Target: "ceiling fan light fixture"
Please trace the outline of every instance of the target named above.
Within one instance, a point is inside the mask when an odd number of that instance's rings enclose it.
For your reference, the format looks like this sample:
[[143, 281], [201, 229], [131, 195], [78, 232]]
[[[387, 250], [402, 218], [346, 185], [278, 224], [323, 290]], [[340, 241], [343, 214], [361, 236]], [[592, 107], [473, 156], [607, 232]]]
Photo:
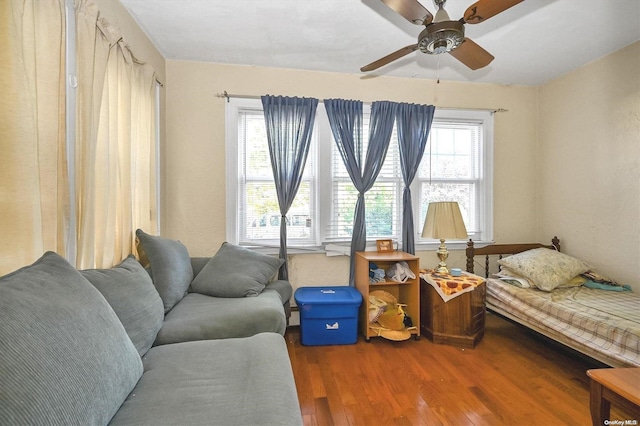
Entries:
[[447, 51], [448, 45], [447, 41], [443, 39], [444, 40], [438, 40], [433, 43], [433, 53], [436, 54], [446, 53]]
[[429, 25], [423, 30], [419, 36], [418, 47], [422, 52], [429, 54], [438, 54], [450, 52], [461, 44], [464, 39], [464, 25], [459, 21], [441, 21]]

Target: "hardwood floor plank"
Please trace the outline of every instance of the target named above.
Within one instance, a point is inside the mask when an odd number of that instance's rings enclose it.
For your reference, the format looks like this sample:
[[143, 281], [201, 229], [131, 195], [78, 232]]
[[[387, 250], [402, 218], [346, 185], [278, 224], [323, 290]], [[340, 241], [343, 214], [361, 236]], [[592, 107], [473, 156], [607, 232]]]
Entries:
[[334, 424], [331, 411], [329, 407], [328, 401], [326, 397], [321, 397], [317, 398], [314, 398], [315, 417], [318, 424], [321, 425], [325, 425], [329, 426]]
[[[361, 336], [355, 345], [321, 346], [301, 346], [298, 327], [289, 328], [285, 335], [298, 391], [298, 395], [305, 425], [515, 425], [590, 425], [589, 402], [589, 382], [585, 371], [590, 368], [601, 368], [602, 364], [565, 351], [537, 337], [525, 329], [490, 313], [486, 317], [485, 338], [473, 349], [462, 349], [445, 345], [436, 345], [424, 337], [417, 341], [392, 342], [381, 338], [373, 338], [367, 343]], [[611, 419], [629, 419], [614, 406]]]

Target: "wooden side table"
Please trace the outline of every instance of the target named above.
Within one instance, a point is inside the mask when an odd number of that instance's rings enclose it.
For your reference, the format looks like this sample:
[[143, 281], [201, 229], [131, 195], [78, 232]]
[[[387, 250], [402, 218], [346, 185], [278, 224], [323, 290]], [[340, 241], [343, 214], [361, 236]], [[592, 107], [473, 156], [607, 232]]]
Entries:
[[[591, 380], [590, 391], [590, 409], [593, 426], [600, 426], [614, 423], [605, 423], [605, 421], [610, 420], [610, 405], [612, 402], [636, 418], [629, 419], [617, 419], [623, 421], [624, 424], [636, 424], [640, 419], [640, 368], [606, 368], [588, 370], [587, 373]], [[627, 420], [633, 423], [624, 423]]]
[[471, 291], [461, 294], [446, 302], [443, 299], [433, 286], [421, 278], [420, 283], [420, 322], [422, 329], [422, 333], [435, 343], [440, 344], [446, 344], [466, 348], [474, 348], [484, 335], [485, 313], [485, 304], [486, 290], [484, 282]]

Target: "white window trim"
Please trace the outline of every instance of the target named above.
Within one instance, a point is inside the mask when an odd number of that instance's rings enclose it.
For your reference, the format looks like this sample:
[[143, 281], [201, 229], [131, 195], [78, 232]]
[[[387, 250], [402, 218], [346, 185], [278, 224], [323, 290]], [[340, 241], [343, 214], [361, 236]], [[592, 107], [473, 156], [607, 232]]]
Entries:
[[66, 84], [65, 90], [66, 112], [66, 134], [67, 166], [69, 190], [69, 222], [67, 243], [66, 250], [66, 257], [69, 262], [75, 265], [77, 249], [77, 221], [75, 205], [76, 201], [75, 150], [76, 128], [76, 100], [77, 76], [76, 53], [76, 22], [75, 15], [74, 0], [65, 0], [65, 17], [66, 25], [65, 38], [66, 50], [65, 62]]
[[161, 98], [162, 100], [161, 91], [163, 85], [156, 79], [155, 88], [155, 92], [154, 94], [156, 103], [155, 114], [156, 119], [155, 122], [155, 171], [156, 177], [155, 181], [156, 199], [156, 234], [160, 235], [162, 221], [161, 196], [161, 163], [162, 159], [161, 152]]
[[[483, 139], [481, 156], [483, 163], [481, 193], [485, 195], [479, 200], [480, 220], [482, 224], [483, 234], [481, 240], [474, 240], [474, 245], [482, 246], [491, 242], [493, 237], [493, 112], [484, 110], [469, 110], [436, 108], [434, 119], [471, 119], [483, 122]], [[238, 242], [237, 216], [238, 166], [239, 162], [237, 145], [238, 135], [238, 113], [240, 109], [254, 108], [262, 110], [262, 103], [260, 99], [237, 98], [228, 98], [226, 105], [225, 131], [226, 157], [226, 241]], [[327, 188], [331, 186], [331, 147], [326, 144], [318, 145], [318, 173], [317, 178], [318, 186]], [[330, 209], [323, 209], [319, 206], [331, 205], [331, 191], [316, 191], [315, 205], [319, 208], [317, 219], [319, 224], [315, 231], [320, 234], [330, 219]], [[327, 242], [320, 246], [298, 247], [288, 246], [288, 254], [315, 253], [339, 254], [335, 251], [331, 253], [324, 246], [342, 247], [346, 249], [336, 251], [348, 253], [349, 242]], [[315, 130], [319, 140], [328, 140], [323, 132], [330, 132], [327, 115], [320, 101], [316, 115], [319, 125]], [[416, 235], [415, 251], [431, 251], [437, 249], [439, 242], [422, 240], [419, 235], [424, 224], [415, 222], [414, 224]], [[466, 241], [452, 241], [447, 243], [448, 249], [459, 250], [466, 248]], [[260, 252], [277, 253], [278, 247], [252, 247]], [[411, 189], [414, 196], [419, 193], [418, 180], [414, 179]], [[418, 218], [419, 203], [414, 199], [414, 218]], [[375, 241], [368, 241], [366, 250], [376, 250]], [[317, 235], [318, 242], [323, 235]]]
[[238, 139], [238, 112], [241, 107], [251, 106], [254, 104], [262, 109], [261, 100], [245, 99], [227, 98], [226, 109], [225, 127], [226, 155], [226, 217], [226, 241], [234, 243], [238, 242], [237, 227], [237, 218], [236, 214], [237, 210], [238, 172], [238, 157], [239, 151], [236, 144]]

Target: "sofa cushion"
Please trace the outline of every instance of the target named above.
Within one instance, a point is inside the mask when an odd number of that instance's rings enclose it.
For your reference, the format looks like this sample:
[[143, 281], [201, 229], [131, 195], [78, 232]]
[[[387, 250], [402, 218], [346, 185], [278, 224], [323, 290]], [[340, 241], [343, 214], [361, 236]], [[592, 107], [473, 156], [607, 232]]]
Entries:
[[150, 265], [153, 282], [163, 302], [165, 314], [184, 297], [193, 278], [193, 272], [188, 252], [186, 248], [181, 242], [147, 234], [139, 229], [135, 232], [139, 242], [138, 249], [141, 260], [144, 266], [144, 259], [148, 259]]
[[286, 320], [283, 305], [279, 295], [276, 291], [267, 289], [257, 297], [247, 298], [216, 298], [196, 293], [190, 293], [170, 312], [166, 316], [163, 326], [158, 334], [155, 344], [159, 345], [196, 340], [221, 339], [251, 336], [261, 332], [274, 332], [284, 335], [286, 328]]
[[33, 264], [0, 278], [0, 422], [8, 424], [76, 424], [83, 425], [108, 423], [141, 377], [143, 369], [139, 355], [113, 310], [101, 294], [73, 267], [63, 258], [52, 252], [47, 252]]
[[258, 296], [283, 263], [281, 259], [263, 254], [225, 242], [194, 279], [191, 285], [191, 291], [216, 297], [224, 297], [231, 298], [235, 297]]
[[248, 338], [190, 342], [154, 347], [144, 357], [144, 374], [134, 390], [113, 419], [110, 425], [212, 425], [302, 425], [302, 420], [295, 383], [284, 338], [275, 333], [264, 333]]
[[150, 349], [164, 320], [164, 308], [163, 303], [148, 273], [136, 259], [131, 255], [115, 267], [108, 269], [97, 269], [80, 271], [102, 294], [113, 308], [141, 357]]

